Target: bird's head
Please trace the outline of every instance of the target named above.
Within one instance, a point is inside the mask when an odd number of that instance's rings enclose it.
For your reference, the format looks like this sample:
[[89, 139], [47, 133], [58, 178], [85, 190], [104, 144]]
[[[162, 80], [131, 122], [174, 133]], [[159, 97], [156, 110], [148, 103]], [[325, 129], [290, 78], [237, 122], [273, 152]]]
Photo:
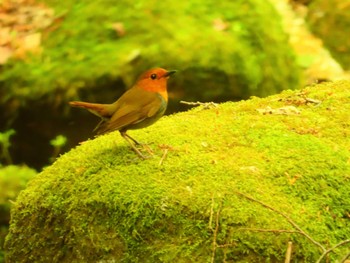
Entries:
[[156, 69], [151, 69], [143, 73], [138, 79], [136, 83], [136, 86], [143, 89], [148, 91], [160, 93], [162, 96], [167, 98], [167, 81], [171, 75], [173, 75], [176, 71], [174, 70], [168, 71], [162, 68], [154, 68]]
[[170, 76], [176, 72], [175, 70], [168, 71], [162, 68], [153, 68], [155, 69], [151, 69], [145, 72], [139, 77], [138, 81], [147, 80], [151, 82], [155, 82], [164, 80], [166, 81]]

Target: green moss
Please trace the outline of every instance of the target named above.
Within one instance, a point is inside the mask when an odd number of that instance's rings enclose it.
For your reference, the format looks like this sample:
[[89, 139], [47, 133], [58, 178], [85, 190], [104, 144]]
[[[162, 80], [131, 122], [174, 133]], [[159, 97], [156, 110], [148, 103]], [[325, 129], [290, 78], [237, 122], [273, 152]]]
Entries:
[[337, 59], [345, 69], [350, 69], [350, 40], [344, 32], [346, 32], [350, 26], [350, 0], [331, 0], [327, 1], [319, 0], [313, 0], [309, 8], [309, 14], [307, 19], [312, 31], [319, 36], [335, 58]]
[[[129, 132], [136, 138], [148, 143], [154, 153], [153, 158], [143, 161], [137, 158], [117, 132], [102, 136], [86, 142], [62, 156], [51, 166], [38, 175], [20, 195], [13, 207], [10, 232], [6, 242], [8, 262], [24, 262], [28, 260], [35, 262], [104, 262], [110, 260], [120, 262], [206, 262], [212, 258], [214, 238], [220, 247], [216, 247], [215, 262], [229, 261], [240, 262], [283, 262], [287, 241], [292, 240], [294, 245], [293, 260], [313, 263], [321, 254], [319, 249], [303, 236], [297, 234], [248, 231], [243, 228], [294, 230], [284, 217], [256, 203], [242, 197], [235, 192], [243, 192], [285, 213], [305, 231], [324, 246], [328, 247], [348, 238], [350, 234], [348, 215], [350, 207], [350, 166], [349, 113], [350, 83], [344, 81], [313, 86], [297, 92], [287, 91], [281, 94], [263, 99], [255, 98], [237, 103], [226, 103], [207, 110], [196, 108], [188, 112], [165, 117], [149, 128]], [[287, 106], [295, 106], [301, 114], [279, 115], [263, 115], [256, 110], [268, 107], [275, 109]], [[346, 249], [340, 246], [337, 256], [345, 254]]]
[[[127, 86], [131, 85], [136, 76], [143, 70], [156, 66], [179, 69], [184, 74], [175, 83], [174, 88], [190, 99], [196, 94], [196, 100], [203, 98], [207, 100], [237, 98], [247, 97], [252, 94], [259, 95], [268, 95], [285, 89], [298, 87], [300, 78], [293, 53], [288, 43], [286, 34], [282, 31], [281, 22], [276, 12], [267, 0], [243, 0], [219, 3], [215, 1], [206, 2], [195, 0], [184, 2], [164, 1], [152, 4], [145, 0], [112, 2], [108, 1], [44, 1], [55, 10], [58, 17], [53, 26], [43, 33], [43, 54], [30, 56], [24, 61], [13, 61], [4, 66], [0, 79], [3, 91], [1, 102], [16, 100], [18, 106], [26, 104], [28, 100], [39, 99], [46, 96], [50, 102], [54, 101], [55, 105], [78, 97], [78, 93], [81, 88], [91, 88], [111, 85], [120, 77]], [[111, 25], [117, 22], [124, 23], [125, 35], [119, 37]], [[227, 23], [227, 28], [221, 31], [214, 28], [215, 19], [222, 19], [217, 23]], [[125, 87], [115, 87], [121, 90]]]
[[27, 167], [21, 166], [8, 165], [10, 166], [0, 167], [0, 219], [0, 262], [4, 262], [4, 257], [3, 248], [5, 237], [8, 233], [8, 229], [10, 218], [10, 203], [15, 201], [20, 191], [24, 189], [28, 181], [33, 178], [36, 173], [37, 172]]

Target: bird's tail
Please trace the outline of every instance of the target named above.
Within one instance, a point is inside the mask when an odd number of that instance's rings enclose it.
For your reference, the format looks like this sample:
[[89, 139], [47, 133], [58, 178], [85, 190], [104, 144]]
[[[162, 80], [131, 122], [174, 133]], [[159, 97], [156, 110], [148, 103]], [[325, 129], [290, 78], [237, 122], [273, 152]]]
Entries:
[[112, 104], [102, 104], [83, 102], [77, 101], [76, 101], [69, 102], [69, 104], [74, 107], [84, 108], [88, 110], [95, 115], [102, 118], [109, 118], [113, 113], [113, 109], [114, 111]]

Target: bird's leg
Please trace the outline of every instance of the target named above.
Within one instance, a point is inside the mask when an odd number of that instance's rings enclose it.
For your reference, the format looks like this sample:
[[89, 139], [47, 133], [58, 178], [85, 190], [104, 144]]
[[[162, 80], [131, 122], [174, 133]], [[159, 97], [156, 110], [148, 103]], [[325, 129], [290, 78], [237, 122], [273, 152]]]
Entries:
[[129, 140], [132, 140], [135, 144], [139, 144], [138, 142], [124, 132], [120, 131], [121, 136], [129, 143], [133, 150], [140, 158], [145, 159], [147, 158], [135, 147], [135, 145]]
[[[126, 137], [130, 139], [137, 145], [143, 145], [140, 143], [125, 132], [123, 132], [123, 133]], [[124, 137], [123, 134], [122, 136]], [[122, 132], [120, 133], [122, 134]]]
[[100, 118], [102, 119], [101, 120], [94, 129], [93, 132], [96, 132], [99, 128], [104, 121], [105, 123], [105, 119]]
[[137, 141], [125, 132], [125, 136], [126, 136], [130, 139], [136, 144], [134, 145], [139, 145], [143, 147], [149, 154], [153, 155], [153, 152], [151, 148], [146, 144], [141, 143]]

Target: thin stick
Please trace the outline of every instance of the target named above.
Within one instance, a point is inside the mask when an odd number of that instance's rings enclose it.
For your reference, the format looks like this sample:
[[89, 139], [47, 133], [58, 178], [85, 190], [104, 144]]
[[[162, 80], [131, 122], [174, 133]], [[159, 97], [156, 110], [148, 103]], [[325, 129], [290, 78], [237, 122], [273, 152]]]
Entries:
[[341, 263], [345, 263], [350, 256], [350, 251], [348, 254], [344, 256], [344, 257], [341, 261]]
[[316, 104], [320, 104], [322, 102], [320, 100], [309, 98], [305, 98], [306, 102], [308, 102]]
[[211, 199], [212, 203], [211, 201], [210, 213], [209, 224], [208, 223], [209, 229], [211, 229], [213, 232], [212, 223], [214, 211], [214, 198], [213, 193]]
[[181, 105], [182, 104], [193, 106], [204, 106], [205, 108], [209, 108], [210, 106], [215, 107], [219, 106], [218, 105], [217, 103], [211, 102], [198, 102], [200, 101], [194, 102], [180, 101]]
[[292, 243], [290, 240], [288, 243], [286, 254], [285, 263], [290, 263], [292, 250]]
[[240, 228], [236, 230], [240, 231], [238, 230], [248, 231], [259, 232], [263, 232], [280, 233], [294, 233], [301, 234], [301, 232], [297, 230], [292, 230], [276, 229], [264, 229], [248, 228]]
[[197, 101], [198, 102], [190, 102], [184, 101], [180, 101], [181, 104], [189, 105], [194, 106], [199, 106], [205, 104], [205, 103]]
[[213, 238], [213, 243], [212, 254], [211, 263], [213, 263], [215, 259], [216, 250], [218, 246], [217, 243], [217, 236], [219, 229], [219, 218], [222, 205], [222, 203], [220, 203], [220, 206], [216, 214], [216, 220], [214, 233]]
[[[325, 256], [331, 252], [333, 252], [336, 248], [345, 244], [350, 243], [350, 240], [345, 240], [341, 242], [329, 249], [323, 252], [323, 253], [317, 261], [316, 263], [320, 263]], [[349, 254], [350, 256], [350, 253]], [[345, 259], [346, 261], [346, 258]]]
[[236, 243], [225, 243], [227, 244], [218, 245], [217, 243], [217, 248], [225, 248], [233, 246], [231, 247], [233, 247], [237, 245]]
[[283, 217], [296, 229], [304, 236], [308, 239], [314, 244], [319, 247], [324, 253], [326, 250], [320, 243], [315, 240], [309, 235], [305, 232], [292, 220], [285, 214], [274, 208], [254, 198], [240, 192], [236, 191], [235, 192], [235, 193], [251, 201], [258, 203], [264, 207], [269, 209], [275, 212]]
[[168, 151], [168, 149], [164, 149], [164, 150], [163, 154], [159, 163], [159, 167], [160, 166], [164, 163], [163, 162], [165, 159], [167, 155]]

